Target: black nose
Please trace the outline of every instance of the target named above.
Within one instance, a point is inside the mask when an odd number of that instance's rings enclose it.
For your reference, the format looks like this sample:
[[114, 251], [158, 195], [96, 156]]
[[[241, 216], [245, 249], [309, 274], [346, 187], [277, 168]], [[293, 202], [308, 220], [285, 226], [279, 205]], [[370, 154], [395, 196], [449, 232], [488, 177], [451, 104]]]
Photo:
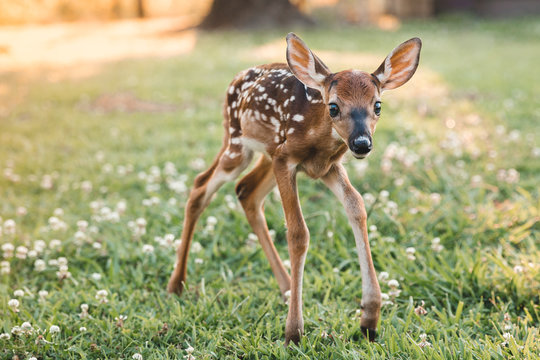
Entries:
[[358, 137], [352, 141], [352, 149], [355, 153], [360, 154], [366, 154], [370, 152], [372, 148], [372, 144], [370, 139], [369, 138], [364, 136], [359, 136], [361, 137]]

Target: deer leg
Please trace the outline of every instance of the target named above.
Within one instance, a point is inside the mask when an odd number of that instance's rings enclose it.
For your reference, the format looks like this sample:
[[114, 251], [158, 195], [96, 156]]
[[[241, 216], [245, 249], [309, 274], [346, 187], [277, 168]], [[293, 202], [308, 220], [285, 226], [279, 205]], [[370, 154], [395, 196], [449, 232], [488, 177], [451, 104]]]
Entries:
[[361, 330], [371, 342], [375, 339], [378, 320], [380, 316], [381, 298], [381, 293], [372, 260], [368, 238], [367, 227], [367, 215], [362, 197], [349, 181], [346, 171], [341, 164], [335, 164], [327, 174], [322, 178], [324, 182], [342, 203], [345, 209], [354, 234], [361, 269], [362, 281], [362, 301]]
[[193, 236], [195, 226], [198, 219], [204, 210], [209, 204], [212, 197], [223, 184], [229, 181], [236, 179], [241, 172], [245, 169], [251, 160], [253, 151], [237, 146], [232, 151], [229, 146], [222, 149], [209, 169], [197, 176], [194, 182], [194, 187], [191, 192], [185, 208], [185, 212], [182, 235], [181, 236], [181, 243], [177, 249], [177, 262], [175, 268], [172, 273], [167, 288], [168, 292], [180, 295], [183, 290], [187, 272], [187, 260], [190, 246]]
[[275, 185], [275, 180], [272, 171], [272, 161], [263, 155], [262, 155], [253, 169], [244, 177], [240, 181], [236, 187], [236, 192], [245, 212], [248, 221], [259, 240], [265, 254], [269, 261], [273, 272], [278, 282], [282, 294], [285, 298], [286, 291], [290, 290], [290, 277], [282, 262], [280, 257], [275, 248], [270, 236], [264, 214], [263, 203], [266, 196], [272, 189]]
[[285, 331], [285, 342], [287, 346], [290, 341], [298, 343], [303, 333], [302, 294], [302, 286], [304, 266], [309, 243], [309, 231], [306, 225], [302, 214], [298, 196], [296, 180], [296, 167], [287, 163], [286, 160], [277, 159], [273, 162], [274, 174], [277, 182], [281, 197], [286, 220], [288, 248], [291, 262], [291, 293]]

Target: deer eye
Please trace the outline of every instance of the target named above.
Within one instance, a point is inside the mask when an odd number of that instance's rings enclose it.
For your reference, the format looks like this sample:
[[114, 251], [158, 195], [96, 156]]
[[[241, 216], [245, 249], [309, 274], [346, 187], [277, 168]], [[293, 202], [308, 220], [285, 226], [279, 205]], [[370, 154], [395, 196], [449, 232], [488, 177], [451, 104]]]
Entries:
[[329, 113], [331, 117], [337, 117], [335, 116], [339, 115], [340, 110], [337, 104], [333, 103], [329, 104]]
[[374, 111], [377, 116], [379, 116], [381, 112], [381, 103], [380, 101], [376, 101], [374, 107]]

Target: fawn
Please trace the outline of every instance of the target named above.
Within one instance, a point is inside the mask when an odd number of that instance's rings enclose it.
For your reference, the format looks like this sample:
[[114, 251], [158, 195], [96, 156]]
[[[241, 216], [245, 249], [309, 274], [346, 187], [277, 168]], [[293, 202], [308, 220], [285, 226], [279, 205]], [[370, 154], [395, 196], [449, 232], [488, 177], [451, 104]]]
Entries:
[[[343, 204], [354, 234], [362, 275], [361, 328], [370, 341], [374, 340], [381, 307], [381, 294], [371, 256], [366, 224], [367, 216], [362, 197], [351, 184], [341, 160], [348, 148], [354, 157], [360, 159], [366, 157], [372, 149], [372, 138], [381, 110], [380, 97], [383, 91], [396, 88], [407, 82], [414, 74], [418, 65], [421, 46], [421, 39], [413, 38], [396, 47], [372, 74], [352, 69], [334, 73], [292, 32], [287, 37], [287, 64], [278, 63], [259, 66], [240, 72], [229, 86], [223, 113], [225, 133], [221, 150], [210, 167], [196, 177], [186, 206], [181, 242], [177, 250], [177, 263], [168, 283], [168, 292], [181, 294], [186, 278], [188, 253], [196, 222], [211, 200], [212, 196], [225, 182], [234, 180], [251, 162], [255, 150], [262, 153], [253, 169], [238, 182], [236, 192], [248, 221], [259, 240], [284, 297], [290, 294], [289, 307], [285, 330], [285, 343], [298, 342], [303, 333], [302, 296], [302, 280], [309, 239], [309, 231], [304, 220], [298, 198], [296, 173], [303, 170], [312, 179], [321, 179]], [[291, 277], [287, 272], [271, 240], [263, 210], [264, 199], [277, 183], [286, 219], [288, 248], [291, 266]]]

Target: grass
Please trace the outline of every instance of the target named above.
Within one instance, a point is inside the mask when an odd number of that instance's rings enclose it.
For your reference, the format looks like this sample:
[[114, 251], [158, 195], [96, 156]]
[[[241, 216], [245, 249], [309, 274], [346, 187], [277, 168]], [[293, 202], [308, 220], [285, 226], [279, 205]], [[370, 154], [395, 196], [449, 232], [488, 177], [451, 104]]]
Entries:
[[[247, 238], [251, 231], [233, 195], [233, 183], [225, 186], [202, 217], [194, 240], [202, 246], [189, 257], [188, 290], [180, 298], [166, 295], [165, 286], [174, 263], [174, 250], [165, 234], [180, 235], [187, 189], [203, 163], [209, 164], [221, 144], [221, 105], [227, 84], [239, 70], [271, 59], [254, 58], [257, 47], [283, 38], [286, 31], [199, 34], [196, 49], [178, 58], [131, 60], [105, 65], [93, 78], [48, 82], [46, 74], [29, 79], [20, 73], [0, 75], [13, 91], [4, 100], [14, 106], [0, 119], [0, 164], [5, 175], [0, 177], [3, 258], [0, 286], [0, 333], [10, 334], [27, 321], [33, 327], [0, 339], [0, 358], [129, 359], [138, 352], [146, 359], [185, 358], [190, 344], [196, 359], [252, 358], [375, 359], [538, 359], [540, 307], [539, 193], [540, 171], [538, 132], [540, 78], [536, 68], [540, 50], [538, 18], [510, 21], [477, 21], [459, 18], [433, 22], [408, 22], [396, 32], [344, 27], [296, 30], [313, 49], [339, 55], [327, 64], [334, 70], [352, 67], [373, 70], [378, 64], [347, 63], [344, 59], [372, 55], [381, 60], [395, 45], [415, 35], [424, 39], [420, 71], [404, 88], [385, 94], [383, 114], [376, 133], [374, 154], [364, 161], [346, 160], [352, 183], [364, 194], [369, 212], [370, 239], [376, 270], [382, 275], [382, 292], [389, 293], [388, 279], [398, 279], [400, 293], [384, 305], [376, 344], [362, 340], [357, 312], [361, 296], [361, 282], [352, 233], [340, 204], [321, 183], [299, 176], [301, 202], [311, 236], [304, 281], [305, 335], [298, 346], [282, 347], [287, 309], [260, 246]], [[151, 102], [177, 105], [177, 110], [157, 113], [88, 110], [100, 95], [126, 92]], [[283, 214], [277, 197], [271, 194], [266, 201], [267, 219], [282, 258], [288, 258]], [[37, 251], [11, 257], [5, 243]], [[60, 279], [58, 258], [67, 258], [69, 277]], [[144, 218], [146, 234], [137, 234], [135, 220]], [[79, 219], [89, 222], [88, 230], [77, 234]], [[14, 312], [7, 302], [16, 297], [20, 312]], [[106, 304], [96, 297], [98, 290], [107, 290]], [[42, 272], [35, 268], [37, 258], [46, 261]], [[81, 316], [81, 304], [88, 304], [88, 316]], [[416, 314], [422, 302], [427, 314]], [[9, 218], [17, 223], [11, 235]], [[51, 325], [59, 326], [60, 333], [50, 332]]]

